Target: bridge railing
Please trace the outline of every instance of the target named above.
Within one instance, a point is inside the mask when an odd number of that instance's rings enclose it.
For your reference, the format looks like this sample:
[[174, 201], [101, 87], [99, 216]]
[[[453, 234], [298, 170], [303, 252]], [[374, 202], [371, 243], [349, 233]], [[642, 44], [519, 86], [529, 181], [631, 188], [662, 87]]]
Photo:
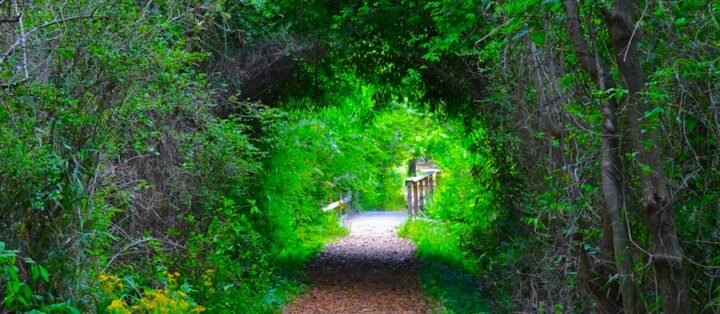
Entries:
[[438, 180], [439, 170], [433, 170], [425, 173], [425, 174], [412, 177], [405, 180], [407, 204], [406, 207], [411, 216], [415, 216], [417, 213], [422, 212], [425, 208], [432, 200], [433, 193]]
[[338, 201], [333, 202], [328, 204], [328, 205], [322, 207], [322, 211], [327, 212], [327, 211], [336, 210], [342, 211], [346, 209], [346, 206], [348, 206], [352, 200], [352, 194], [354, 193], [347, 193], [344, 195], [340, 192], [337, 197]]

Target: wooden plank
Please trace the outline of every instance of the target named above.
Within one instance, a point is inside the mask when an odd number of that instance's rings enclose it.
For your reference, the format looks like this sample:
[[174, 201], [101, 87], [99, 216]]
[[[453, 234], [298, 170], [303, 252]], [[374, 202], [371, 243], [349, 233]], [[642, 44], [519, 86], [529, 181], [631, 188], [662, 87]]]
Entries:
[[325, 212], [330, 211], [342, 206], [342, 205], [350, 203], [352, 199], [352, 193], [348, 193], [348, 195], [342, 199], [335, 202], [329, 204], [321, 208]]
[[419, 211], [423, 211], [425, 206], [425, 184], [427, 177], [426, 177], [419, 181], [418, 183], [418, 187], [419, 189], [418, 193], [419, 201], [418, 199], [419, 207]]
[[419, 208], [418, 203], [419, 203], [418, 186], [418, 182], [412, 182], [413, 190], [413, 215], [414, 215], [418, 212]]
[[335, 209], [341, 206], [344, 203], [341, 201], [338, 201], [331, 203], [324, 207], [322, 207], [322, 210], [326, 212], [326, 211], [330, 211]]
[[404, 181], [409, 182], [418, 182], [424, 179], [430, 175], [418, 175], [420, 176], [416, 176], [408, 178]]
[[407, 182], [406, 180], [406, 184], [407, 202], [407, 209], [409, 214], [411, 215], [413, 214], [412, 209], [412, 182]]

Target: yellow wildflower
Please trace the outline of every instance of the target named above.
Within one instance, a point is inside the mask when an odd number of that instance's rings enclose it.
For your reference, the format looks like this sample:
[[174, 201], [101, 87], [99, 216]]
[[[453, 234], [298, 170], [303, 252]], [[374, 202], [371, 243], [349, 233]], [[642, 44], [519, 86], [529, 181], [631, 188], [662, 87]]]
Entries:
[[126, 303], [119, 299], [115, 299], [107, 306], [107, 310], [111, 313], [122, 314], [130, 314], [131, 312], [128, 307]]
[[203, 285], [211, 291], [211, 292], [215, 290], [212, 287], [212, 276], [214, 272], [214, 270], [212, 269], [208, 269], [203, 273], [202, 278], [203, 282], [202, 280]]
[[169, 271], [165, 270], [163, 273], [167, 279], [168, 283], [170, 284], [174, 284], [179, 277], [180, 275], [180, 273], [176, 271], [171, 273]]
[[199, 313], [205, 310], [205, 308], [190, 303], [190, 301], [186, 300], [187, 294], [181, 291], [174, 292], [167, 289], [156, 289], [146, 291], [137, 305], [132, 308], [137, 312], [158, 313], [180, 313], [185, 314], [190, 311], [194, 313]]
[[122, 282], [122, 279], [116, 276], [112, 275], [105, 274], [101, 274], [97, 277], [100, 280], [101, 288], [105, 293], [109, 294], [119, 290], [123, 289], [124, 286]]

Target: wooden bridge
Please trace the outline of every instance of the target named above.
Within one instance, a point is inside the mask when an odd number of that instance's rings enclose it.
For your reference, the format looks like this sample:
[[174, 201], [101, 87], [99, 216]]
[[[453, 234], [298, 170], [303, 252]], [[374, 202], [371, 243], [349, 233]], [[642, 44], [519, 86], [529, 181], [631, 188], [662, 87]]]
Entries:
[[[412, 218], [423, 211], [427, 205], [431, 203], [435, 188], [438, 183], [439, 175], [441, 171], [435, 168], [421, 169], [422, 174], [405, 179], [406, 210]], [[321, 208], [324, 211], [330, 211], [335, 210], [344, 212], [347, 205], [352, 201], [354, 193], [345, 193], [347, 194], [337, 193], [337, 200], [326, 205]]]

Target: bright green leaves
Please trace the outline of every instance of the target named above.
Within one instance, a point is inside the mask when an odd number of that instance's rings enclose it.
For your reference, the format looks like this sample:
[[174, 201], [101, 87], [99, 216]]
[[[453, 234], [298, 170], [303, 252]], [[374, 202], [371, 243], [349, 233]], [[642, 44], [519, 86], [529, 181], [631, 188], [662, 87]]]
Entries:
[[510, 1], [502, 5], [501, 10], [508, 15], [513, 16], [519, 16], [535, 10], [540, 2], [539, 0], [523, 0], [519, 1]]
[[687, 19], [683, 17], [679, 17], [673, 21], [673, 25], [678, 28], [683, 26], [687, 23]]
[[412, 68], [407, 70], [407, 75], [402, 79], [402, 83], [408, 85], [414, 85], [422, 83], [422, 79], [419, 72]]
[[47, 269], [37, 263], [31, 259], [26, 257], [25, 262], [30, 265], [31, 281], [34, 283], [41, 279], [45, 282], [49, 282], [49, 275]]
[[[0, 289], [4, 289], [4, 298], [2, 301], [3, 308], [13, 311], [28, 311], [42, 307], [38, 306], [46, 301], [44, 296], [33, 292], [39, 287], [49, 282], [49, 273], [46, 268], [30, 258], [21, 258], [22, 262], [18, 261], [18, 250], [8, 250], [4, 242], [0, 241]], [[29, 282], [20, 272], [20, 262], [24, 271], [29, 271]], [[73, 308], [67, 306], [69, 311], [73, 313], [78, 312]]]
[[479, 19], [478, 11], [480, 10], [480, 2], [469, 0], [451, 2], [441, 1], [431, 1], [426, 3], [424, 9], [429, 12], [435, 28], [440, 34], [431, 37], [421, 47], [427, 49], [427, 53], [422, 57], [428, 61], [437, 62], [442, 54], [458, 52], [462, 53], [473, 49], [471, 45], [474, 41], [470, 37], [474, 35], [473, 30], [478, 27]]
[[594, 126], [599, 124], [602, 118], [602, 114], [599, 107], [595, 105], [591, 104], [578, 104], [568, 103], [563, 106], [567, 112], [577, 118], [590, 124]]
[[653, 173], [655, 173], [654, 172], [653, 168], [649, 165], [644, 163], [640, 163], [639, 165], [641, 170], [644, 175], [649, 175]]
[[616, 100], [621, 100], [624, 95], [628, 94], [628, 90], [624, 88], [611, 88], [606, 91], [605, 90], [605, 95], [606, 95], [615, 99]]
[[71, 59], [75, 57], [76, 55], [76, 50], [74, 49], [58, 49], [57, 51], [58, 55], [64, 58]]

